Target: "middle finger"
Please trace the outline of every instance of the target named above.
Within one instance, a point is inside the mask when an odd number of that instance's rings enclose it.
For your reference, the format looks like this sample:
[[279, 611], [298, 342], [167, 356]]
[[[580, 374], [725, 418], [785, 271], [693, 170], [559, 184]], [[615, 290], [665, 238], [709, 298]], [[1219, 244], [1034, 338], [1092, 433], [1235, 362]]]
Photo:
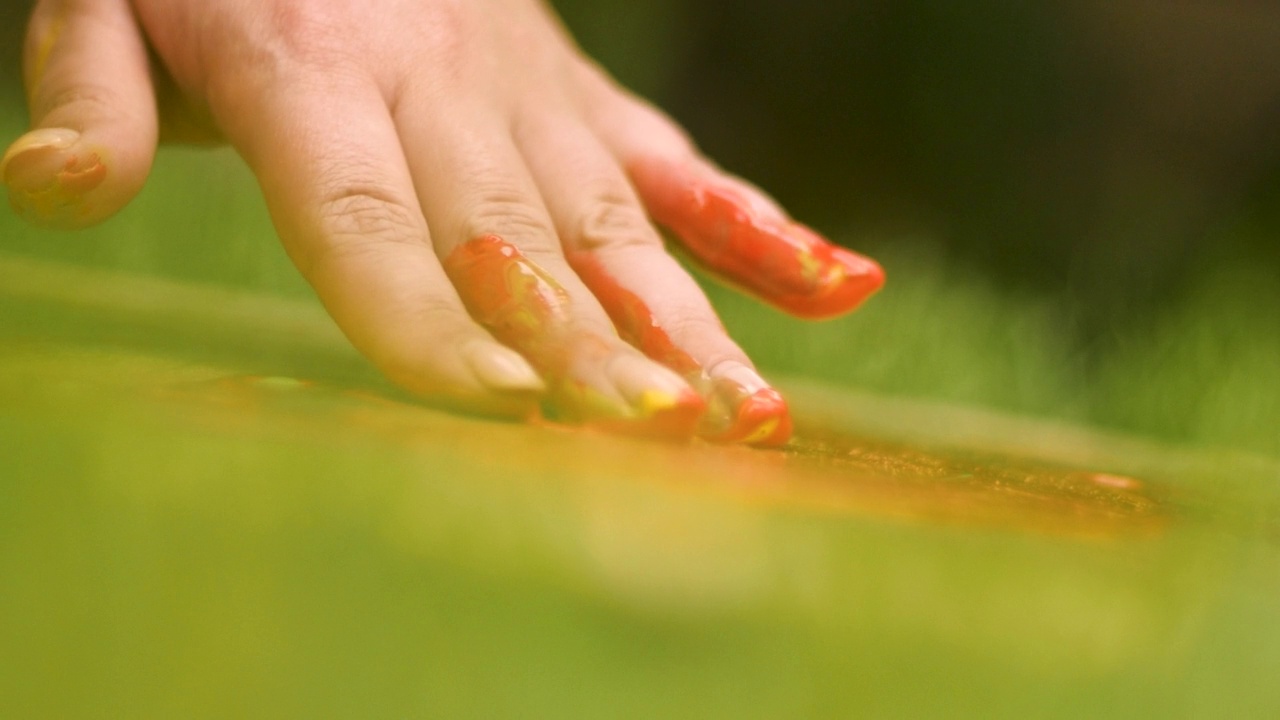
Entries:
[[407, 96], [396, 106], [396, 119], [415, 185], [437, 254], [472, 316], [503, 342], [521, 353], [538, 369], [551, 388], [551, 414], [561, 419], [641, 434], [680, 437], [690, 436], [705, 406], [699, 395], [675, 373], [645, 357], [618, 337], [604, 310], [567, 264], [550, 217], [505, 124], [491, 120], [502, 115], [475, 104], [429, 102]]

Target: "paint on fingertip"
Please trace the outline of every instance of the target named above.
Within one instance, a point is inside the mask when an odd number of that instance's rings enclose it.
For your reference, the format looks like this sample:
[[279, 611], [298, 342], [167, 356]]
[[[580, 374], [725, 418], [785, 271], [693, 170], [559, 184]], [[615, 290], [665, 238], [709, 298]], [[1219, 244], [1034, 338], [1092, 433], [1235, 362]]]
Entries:
[[785, 398], [777, 390], [770, 386], [752, 369], [737, 361], [729, 361], [711, 370], [712, 389], [709, 394], [709, 409], [700, 429], [701, 436], [713, 442], [746, 444], [775, 448], [786, 443], [792, 432], [792, 423]]
[[634, 356], [618, 356], [609, 363], [607, 371], [613, 384], [627, 401], [632, 422], [642, 433], [657, 436], [676, 436], [687, 439], [693, 436], [698, 422], [707, 407], [704, 399], [671, 369], [638, 354]]
[[872, 261], [833, 244], [809, 228], [768, 211], [739, 191], [714, 178], [708, 179], [688, 168], [641, 164], [631, 170], [644, 184], [645, 199], [656, 220], [672, 229], [695, 258], [736, 285], [770, 303], [798, 316], [813, 319], [828, 318], [849, 312], [883, 285], [883, 271]]
[[[460, 245], [445, 258], [444, 266], [471, 315], [504, 344], [517, 349], [549, 384], [547, 415], [554, 420], [624, 430], [643, 424], [646, 419], [627, 388], [640, 387], [614, 378], [605, 365], [613, 349], [605, 340], [574, 326], [569, 295], [551, 275], [526, 257], [518, 248], [495, 235], [485, 235]], [[667, 389], [667, 384], [660, 383], [647, 389]], [[685, 386], [673, 375], [677, 391]]]

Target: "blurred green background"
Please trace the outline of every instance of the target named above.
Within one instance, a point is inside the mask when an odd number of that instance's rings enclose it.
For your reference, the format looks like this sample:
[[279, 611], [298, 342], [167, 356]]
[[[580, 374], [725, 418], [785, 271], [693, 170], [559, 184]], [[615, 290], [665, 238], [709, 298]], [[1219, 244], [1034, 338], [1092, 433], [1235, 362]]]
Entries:
[[[833, 453], [674, 446], [443, 415], [385, 397], [244, 374], [312, 375], [291, 365], [299, 356], [334, 374], [342, 364], [278, 329], [307, 316], [297, 305], [255, 297], [246, 304], [217, 285], [314, 302], [278, 246], [255, 184], [236, 156], [225, 150], [166, 149], [138, 201], [102, 227], [71, 235], [33, 230], [0, 212], [0, 254], [178, 279], [150, 288], [44, 267], [0, 295], [0, 717], [1277, 717], [1280, 628], [1280, 176], [1276, 172], [1280, 13], [1261, 2], [562, 1], [567, 22], [586, 49], [688, 127], [710, 155], [775, 192], [791, 209], [841, 242], [880, 257], [889, 285], [855, 316], [829, 323], [803, 324], [708, 283], [731, 331], [770, 370], [871, 391], [845, 394], [820, 383], [806, 393], [833, 406], [824, 426], [855, 439]], [[26, 2], [0, 5], [0, 135], [16, 136], [24, 125], [16, 52]], [[1169, 440], [1164, 445], [941, 405], [879, 399], [874, 392], [1064, 419]], [[70, 303], [70, 322], [30, 298], [83, 295], [124, 303], [124, 319]], [[28, 292], [54, 276], [83, 281], [68, 292]]]
[[[713, 158], [773, 191], [793, 212], [841, 242], [878, 256], [889, 270], [888, 288], [852, 318], [819, 325], [803, 325], [716, 288], [711, 290], [731, 330], [767, 370], [815, 377], [876, 391], [974, 404], [1089, 423], [1176, 441], [1280, 454], [1280, 52], [1280, 9], [1253, 2], [1054, 2], [1029, 5], [1005, 0], [952, 4], [924, 0], [845, 2], [560, 0], [557, 5], [584, 48], [628, 84], [676, 116]], [[173, 149], [162, 153], [150, 185], [134, 205], [101, 228], [73, 235], [34, 231], [7, 214], [0, 218], [0, 251], [304, 296], [307, 292], [278, 248], [252, 179], [228, 152]], [[14, 137], [26, 122], [16, 75], [24, 2], [3, 8], [2, 130]]]

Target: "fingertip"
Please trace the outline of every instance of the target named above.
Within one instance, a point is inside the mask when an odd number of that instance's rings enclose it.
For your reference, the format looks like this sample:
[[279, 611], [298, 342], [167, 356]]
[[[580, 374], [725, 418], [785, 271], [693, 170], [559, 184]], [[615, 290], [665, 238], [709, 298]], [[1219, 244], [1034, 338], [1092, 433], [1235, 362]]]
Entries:
[[805, 238], [809, 258], [807, 262], [818, 268], [813, 275], [814, 279], [804, 291], [795, 293], [777, 292], [764, 299], [797, 317], [808, 320], [823, 320], [836, 318], [853, 311], [884, 286], [885, 272], [879, 263], [865, 256], [832, 243], [805, 226], [793, 224], [788, 232]]
[[699, 432], [703, 438], [718, 443], [744, 444], [762, 447], [778, 447], [786, 444], [792, 433], [793, 427], [788, 406], [782, 394], [770, 385], [753, 369], [742, 362], [730, 360], [713, 367], [709, 373], [712, 385], [709, 395], [709, 410]]
[[110, 173], [104, 151], [87, 146], [79, 132], [66, 128], [39, 128], [24, 135], [10, 146], [0, 161], [0, 175], [7, 189], [11, 207], [22, 217], [33, 224], [64, 229], [75, 229], [98, 222], [116, 211], [118, 207], [103, 204], [103, 198], [95, 197]]
[[694, 436], [699, 422], [706, 410], [706, 402], [689, 384], [670, 369], [642, 356], [625, 353], [617, 356], [609, 363], [607, 371], [616, 389], [629, 406], [625, 420], [607, 423], [611, 429], [632, 435], [671, 440], [688, 440]]
[[768, 303], [800, 318], [829, 319], [852, 311], [884, 284], [884, 270], [874, 261], [834, 244], [811, 229], [790, 219], [775, 204], [743, 181], [713, 170], [700, 161], [676, 162], [649, 158], [631, 164], [630, 174], [653, 219], [671, 229], [696, 260], [729, 282]]
[[146, 45], [130, 4], [124, 0], [70, 0], [38, 3], [29, 29], [26, 56], [26, 80], [33, 130], [17, 140], [5, 154], [0, 169], [14, 211], [33, 224], [73, 230], [100, 222], [115, 214], [137, 194], [149, 173], [157, 142], [157, 118]]
[[477, 339], [461, 343], [456, 356], [440, 356], [441, 347], [431, 350], [428, 356], [403, 352], [393, 358], [384, 353], [369, 352], [371, 359], [388, 378], [427, 404], [472, 415], [513, 420], [527, 420], [536, 416], [545, 393], [545, 384], [518, 355], [490, 340]]
[[473, 340], [462, 347], [460, 354], [480, 384], [496, 392], [511, 394], [528, 394], [541, 395], [546, 389], [546, 385], [531, 365], [518, 353], [495, 342], [479, 340]]

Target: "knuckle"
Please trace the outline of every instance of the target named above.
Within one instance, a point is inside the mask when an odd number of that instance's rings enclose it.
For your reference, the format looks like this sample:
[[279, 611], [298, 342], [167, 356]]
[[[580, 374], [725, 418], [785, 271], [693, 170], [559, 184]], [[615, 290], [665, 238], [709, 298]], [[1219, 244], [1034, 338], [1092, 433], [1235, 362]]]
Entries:
[[589, 251], [618, 249], [628, 247], [661, 247], [661, 240], [648, 221], [642, 209], [626, 193], [616, 190], [608, 190], [594, 194], [578, 221], [571, 241], [576, 249]]
[[90, 121], [124, 111], [118, 93], [104, 85], [80, 82], [66, 87], [56, 88], [39, 98], [38, 103], [45, 114], [55, 111], [72, 115], [84, 121]]
[[281, 87], [307, 81], [316, 84], [341, 81], [359, 71], [356, 59], [366, 54], [357, 36], [350, 35], [349, 28], [361, 19], [339, 3], [302, 3], [271, 3], [261, 21], [250, 23], [224, 13], [214, 13], [202, 35], [208, 39], [196, 44], [198, 61], [196, 77], [203, 78], [203, 91], [211, 107], [225, 109], [232, 115], [254, 105], [267, 93], [279, 93]]
[[398, 246], [422, 244], [425, 240], [422, 223], [411, 208], [377, 185], [348, 185], [334, 191], [320, 200], [317, 214], [318, 224], [316, 231], [317, 237], [305, 259], [305, 270], [312, 273], [320, 266], [374, 253], [383, 253]]
[[523, 193], [512, 188], [491, 186], [478, 189], [467, 202], [474, 208], [465, 220], [465, 240], [488, 234], [496, 234], [512, 241], [518, 240], [525, 246], [537, 249], [553, 250], [555, 234], [546, 213]]

